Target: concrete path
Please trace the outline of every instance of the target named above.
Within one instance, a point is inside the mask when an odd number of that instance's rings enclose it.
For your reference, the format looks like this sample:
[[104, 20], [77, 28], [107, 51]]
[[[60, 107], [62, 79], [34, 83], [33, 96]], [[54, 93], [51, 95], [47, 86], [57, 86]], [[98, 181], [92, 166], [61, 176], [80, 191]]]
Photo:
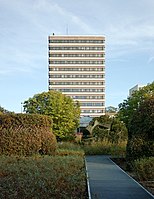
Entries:
[[92, 199], [150, 199], [154, 198], [151, 193], [149, 193], [135, 181], [124, 172], [116, 165], [110, 160], [109, 156], [103, 156], [99, 155], [97, 156], [87, 156], [86, 159], [87, 172], [88, 174], [90, 191]]

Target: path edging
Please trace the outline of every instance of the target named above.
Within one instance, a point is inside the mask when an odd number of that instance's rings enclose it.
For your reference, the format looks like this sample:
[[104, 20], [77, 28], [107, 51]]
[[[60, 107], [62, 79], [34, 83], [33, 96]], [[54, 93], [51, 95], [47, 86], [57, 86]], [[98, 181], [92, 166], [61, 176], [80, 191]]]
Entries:
[[86, 173], [87, 185], [88, 195], [88, 199], [93, 199], [91, 197], [90, 186], [88, 173], [86, 161], [86, 158], [85, 160], [85, 167]]
[[152, 197], [154, 198], [153, 194], [151, 193], [138, 182], [126, 172], [119, 166], [109, 157], [109, 158], [118, 168], [130, 178], [136, 183], [145, 191]]

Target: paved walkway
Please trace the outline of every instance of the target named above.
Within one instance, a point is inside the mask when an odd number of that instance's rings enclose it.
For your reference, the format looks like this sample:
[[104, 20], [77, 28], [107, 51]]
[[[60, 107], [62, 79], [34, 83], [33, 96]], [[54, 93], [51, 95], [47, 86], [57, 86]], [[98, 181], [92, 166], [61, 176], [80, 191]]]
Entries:
[[110, 160], [109, 156], [103, 156], [99, 155], [97, 156], [87, 156], [86, 159], [86, 163], [89, 180], [90, 189], [91, 197], [93, 199], [150, 199], [154, 198], [153, 196], [148, 193], [137, 183], [124, 172]]

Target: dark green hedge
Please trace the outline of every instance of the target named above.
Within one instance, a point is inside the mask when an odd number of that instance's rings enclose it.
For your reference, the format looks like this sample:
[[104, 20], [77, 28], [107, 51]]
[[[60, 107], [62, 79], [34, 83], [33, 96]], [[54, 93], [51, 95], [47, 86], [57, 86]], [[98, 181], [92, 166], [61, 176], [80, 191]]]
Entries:
[[21, 114], [2, 114], [4, 115], [0, 115], [0, 155], [16, 155], [27, 156], [40, 153], [41, 154], [51, 155], [55, 153], [56, 149], [57, 143], [55, 135], [51, 132], [51, 125], [52, 121], [50, 117], [41, 115]]
[[49, 129], [50, 128], [40, 128], [36, 127], [32, 128], [19, 127], [17, 128], [7, 128], [9, 129], [4, 128], [0, 130], [0, 155], [7, 155], [12, 156], [10, 155], [28, 156], [36, 154], [47, 155], [51, 155], [55, 154], [57, 144], [56, 139], [54, 135]]
[[48, 116], [37, 114], [16, 114], [12, 113], [14, 114], [0, 114], [0, 128], [16, 128], [20, 126], [25, 127], [43, 127], [47, 127], [52, 128], [52, 119]]

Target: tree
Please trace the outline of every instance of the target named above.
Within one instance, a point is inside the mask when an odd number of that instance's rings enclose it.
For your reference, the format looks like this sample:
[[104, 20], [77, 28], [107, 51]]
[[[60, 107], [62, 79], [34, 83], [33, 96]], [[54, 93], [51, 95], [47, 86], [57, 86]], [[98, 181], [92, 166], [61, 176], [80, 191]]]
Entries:
[[131, 134], [130, 134], [127, 146], [127, 158], [130, 160], [139, 159], [137, 158], [145, 157], [143, 156], [149, 157], [154, 155], [154, 110], [154, 96], [153, 96], [146, 99], [142, 102], [134, 113], [130, 122], [130, 130]]
[[127, 130], [124, 123], [122, 122], [117, 118], [116, 117], [112, 118], [106, 115], [102, 115], [102, 116], [94, 118], [93, 119], [90, 123], [89, 125], [93, 126], [92, 127], [92, 135], [96, 141], [103, 140], [105, 139], [112, 142], [112, 143], [116, 143], [116, 144], [120, 142], [120, 141], [124, 141], [127, 140]]
[[8, 111], [2, 107], [0, 105], [0, 114], [7, 113], [9, 113], [9, 111]]
[[142, 88], [141, 90], [134, 92], [132, 96], [119, 105], [119, 109], [118, 116], [126, 125], [128, 132], [128, 139], [126, 155], [127, 155], [127, 160], [129, 161], [145, 156], [149, 156], [152, 154], [151, 151], [151, 146], [153, 149], [153, 145], [151, 145], [151, 141], [149, 138], [150, 135], [153, 136], [153, 122], [154, 120], [153, 115], [154, 109], [153, 111], [154, 106], [153, 102], [154, 94], [154, 82]]
[[146, 99], [149, 97], [154, 96], [154, 82], [133, 93], [132, 97], [128, 97], [126, 101], [125, 99], [124, 102], [119, 104], [119, 109], [118, 116], [125, 124], [129, 131], [129, 125], [134, 112], [136, 111], [140, 104], [141, 103]]
[[121, 141], [126, 141], [128, 138], [127, 129], [125, 125], [122, 121], [119, 120], [119, 118], [115, 117], [112, 120], [112, 121], [109, 133], [109, 140], [113, 143], [117, 143], [117, 144]]
[[118, 109], [117, 108], [112, 106], [108, 106], [107, 108], [106, 106], [106, 113], [116, 113]]
[[79, 124], [80, 112], [80, 106], [78, 102], [74, 102], [71, 98], [59, 92], [55, 91], [51, 91], [47, 92], [44, 92], [40, 94], [37, 94], [25, 101], [23, 106], [26, 113], [36, 113], [51, 116], [51, 117], [53, 121], [53, 131], [57, 138], [62, 139], [71, 137], [74, 133], [75, 129], [77, 128]]

